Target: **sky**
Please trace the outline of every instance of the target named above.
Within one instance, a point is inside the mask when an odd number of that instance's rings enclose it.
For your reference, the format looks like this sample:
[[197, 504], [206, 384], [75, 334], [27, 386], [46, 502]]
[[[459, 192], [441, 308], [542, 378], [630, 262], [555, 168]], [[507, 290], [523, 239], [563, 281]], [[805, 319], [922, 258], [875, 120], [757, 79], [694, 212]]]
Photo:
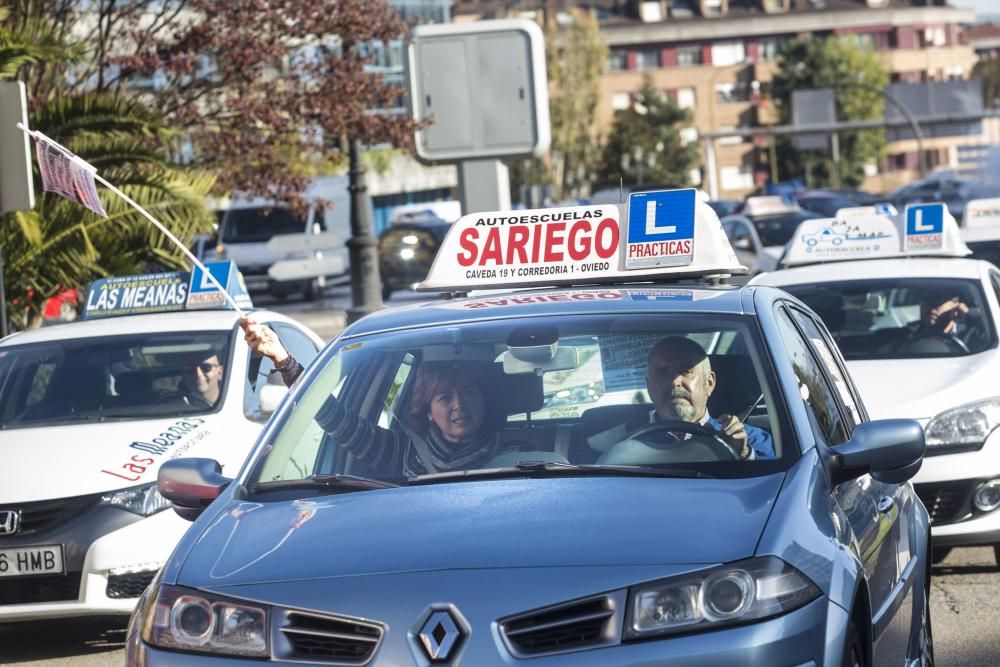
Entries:
[[995, 0], [949, 0], [950, 5], [967, 8], [972, 8], [976, 10], [978, 14], [1000, 14], [1000, 4]]

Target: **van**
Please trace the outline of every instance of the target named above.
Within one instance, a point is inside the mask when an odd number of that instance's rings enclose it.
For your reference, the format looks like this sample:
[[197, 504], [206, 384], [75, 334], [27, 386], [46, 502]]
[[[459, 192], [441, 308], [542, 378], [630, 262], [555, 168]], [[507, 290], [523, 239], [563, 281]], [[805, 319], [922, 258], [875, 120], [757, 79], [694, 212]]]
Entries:
[[[346, 280], [349, 264], [346, 242], [350, 235], [350, 197], [347, 176], [314, 178], [303, 195], [309, 205], [305, 216], [297, 214], [284, 203], [260, 198], [242, 201], [234, 200], [221, 218], [215, 247], [206, 249], [205, 260], [234, 260], [244, 277], [248, 291], [282, 297], [298, 292], [310, 301], [321, 297], [326, 285]], [[274, 278], [269, 271], [274, 264], [288, 260], [312, 259], [320, 256], [341, 258], [342, 269], [338, 272], [284, 280]], [[275, 236], [334, 233], [339, 240], [334, 248], [319, 249], [303, 247], [297, 250], [275, 251], [270, 242]]]

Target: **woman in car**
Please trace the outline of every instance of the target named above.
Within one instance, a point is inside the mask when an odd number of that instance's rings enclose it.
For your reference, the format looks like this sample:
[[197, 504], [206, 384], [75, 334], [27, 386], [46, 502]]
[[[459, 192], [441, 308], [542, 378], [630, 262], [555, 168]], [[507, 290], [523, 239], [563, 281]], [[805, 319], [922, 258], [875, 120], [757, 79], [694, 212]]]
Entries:
[[[329, 397], [316, 416], [316, 421], [338, 444], [360, 460], [377, 469], [402, 472], [406, 477], [429, 473], [480, 468], [499, 455], [519, 448], [504, 444], [487, 408], [485, 379], [480, 369], [467, 364], [447, 362], [425, 362], [417, 368], [408, 415], [402, 420], [405, 433], [384, 428], [347, 410], [334, 396]], [[244, 318], [240, 323], [251, 349], [271, 359], [286, 385], [291, 386], [305, 369], [286, 351], [273, 329]]]

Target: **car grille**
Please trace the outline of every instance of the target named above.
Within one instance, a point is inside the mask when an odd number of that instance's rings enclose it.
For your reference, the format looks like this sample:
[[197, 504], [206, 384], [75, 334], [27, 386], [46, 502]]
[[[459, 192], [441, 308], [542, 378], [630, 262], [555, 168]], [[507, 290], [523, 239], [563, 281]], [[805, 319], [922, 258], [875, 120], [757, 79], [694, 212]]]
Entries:
[[81, 572], [74, 572], [63, 575], [55, 575], [33, 576], [18, 578], [0, 578], [0, 606], [9, 605], [78, 600], [81, 578]]
[[[20, 509], [22, 513], [19, 532], [9, 537], [19, 537], [40, 532], [56, 526], [80, 514], [89, 509], [99, 501], [101, 494], [17, 504], [0, 505], [0, 510], [16, 510]], [[1, 539], [8, 536], [0, 536]]]
[[158, 571], [151, 570], [118, 575], [109, 575], [106, 590], [106, 594], [108, 598], [117, 599], [130, 599], [140, 597], [152, 581]]
[[554, 607], [535, 611], [502, 620], [500, 624], [501, 632], [515, 656], [536, 656], [542, 654], [579, 650], [617, 641], [618, 629], [615, 621], [616, 609], [621, 607], [610, 596], [601, 596]]
[[972, 515], [971, 497], [976, 481], [963, 480], [962, 481], [928, 484], [919, 484], [915, 486], [916, 493], [925, 506], [930, 516], [931, 524], [936, 525], [941, 525], [958, 522], [968, 518]]
[[381, 626], [352, 619], [297, 611], [286, 611], [282, 623], [278, 628], [284, 640], [276, 645], [276, 656], [282, 659], [307, 661], [320, 664], [363, 665], [371, 660], [382, 638], [383, 630]]

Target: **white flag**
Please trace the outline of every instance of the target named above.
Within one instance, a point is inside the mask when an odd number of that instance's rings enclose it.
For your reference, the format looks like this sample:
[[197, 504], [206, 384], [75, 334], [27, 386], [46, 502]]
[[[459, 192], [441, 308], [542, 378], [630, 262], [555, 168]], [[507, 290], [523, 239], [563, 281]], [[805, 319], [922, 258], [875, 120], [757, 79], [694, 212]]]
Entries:
[[108, 217], [98, 197], [94, 176], [96, 169], [87, 162], [63, 149], [40, 133], [35, 132], [36, 149], [44, 190], [55, 193], [80, 204], [103, 217]]

